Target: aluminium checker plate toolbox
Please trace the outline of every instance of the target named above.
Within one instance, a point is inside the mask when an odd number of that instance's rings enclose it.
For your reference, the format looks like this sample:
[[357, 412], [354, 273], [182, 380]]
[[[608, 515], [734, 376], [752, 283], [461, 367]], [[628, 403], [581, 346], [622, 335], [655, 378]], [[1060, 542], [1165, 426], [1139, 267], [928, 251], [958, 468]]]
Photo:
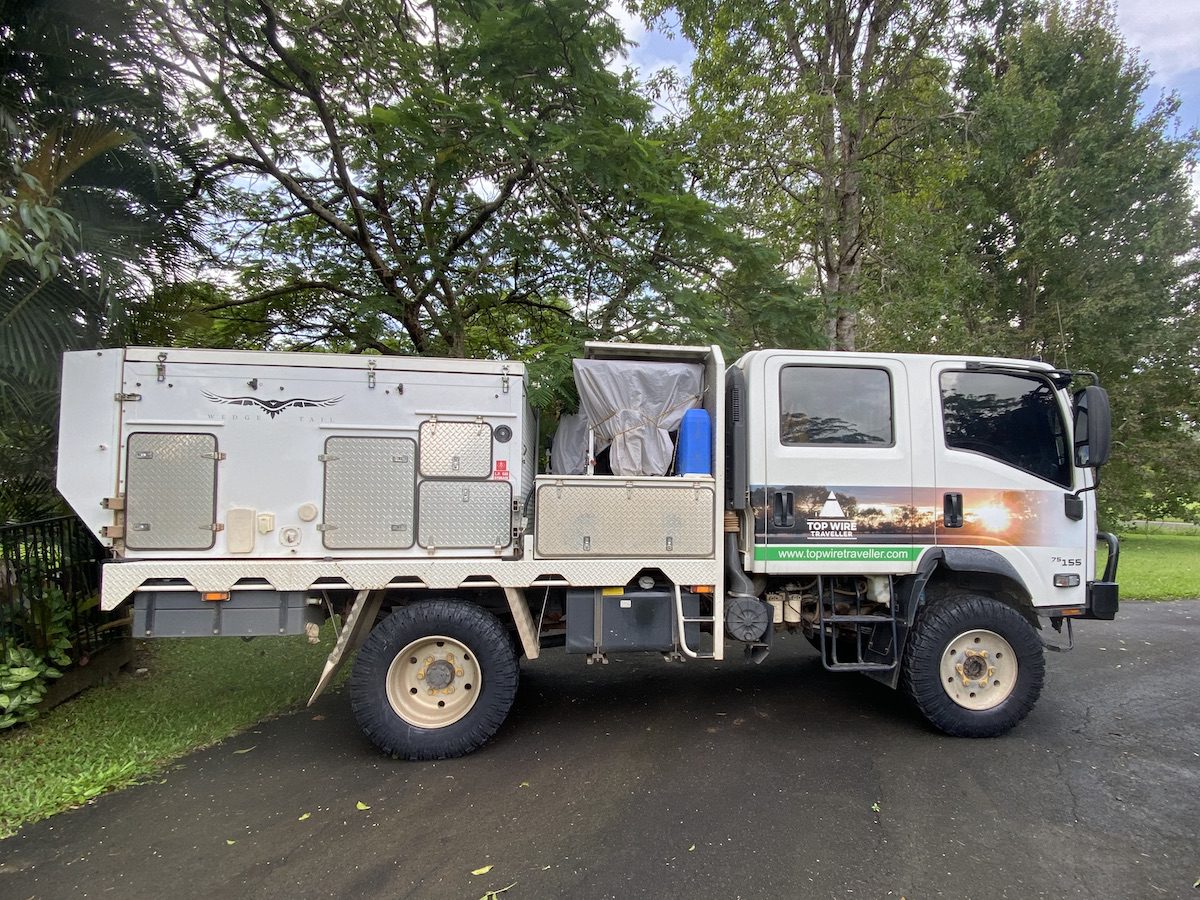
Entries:
[[715, 554], [715, 482], [711, 477], [691, 478], [595, 476], [538, 476], [536, 489], [535, 550], [541, 558], [614, 557], [675, 557], [708, 558]]
[[198, 550], [212, 548], [217, 528], [214, 524], [218, 453], [216, 436], [203, 433], [157, 433], [142, 432], [129, 434], [127, 442], [126, 485], [126, 546], [136, 549]]
[[339, 436], [327, 438], [324, 455], [324, 520], [321, 527], [324, 546], [331, 549], [408, 548], [414, 544], [415, 464], [416, 443], [412, 438]]

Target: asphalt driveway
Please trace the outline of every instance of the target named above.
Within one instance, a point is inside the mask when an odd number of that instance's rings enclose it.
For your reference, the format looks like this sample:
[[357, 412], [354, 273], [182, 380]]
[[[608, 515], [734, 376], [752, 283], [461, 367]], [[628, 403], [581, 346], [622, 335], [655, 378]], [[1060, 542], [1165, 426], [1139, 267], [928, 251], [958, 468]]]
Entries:
[[1116, 623], [1083, 623], [1073, 653], [1049, 655], [1047, 689], [1030, 719], [1004, 738], [975, 742], [932, 733], [894, 692], [857, 676], [826, 673], [803, 638], [786, 638], [765, 664], [666, 663], [656, 656], [590, 668], [557, 650], [525, 668], [515, 711], [492, 744], [467, 759], [411, 764], [382, 758], [360, 735], [340, 694], [187, 758], [162, 778], [32, 826], [0, 844], [0, 898], [119, 897], [123, 898], [304, 897], [476, 898], [511, 885], [499, 898], [715, 897], [1102, 898], [1193, 897], [1200, 874], [1200, 601], [1124, 605]]

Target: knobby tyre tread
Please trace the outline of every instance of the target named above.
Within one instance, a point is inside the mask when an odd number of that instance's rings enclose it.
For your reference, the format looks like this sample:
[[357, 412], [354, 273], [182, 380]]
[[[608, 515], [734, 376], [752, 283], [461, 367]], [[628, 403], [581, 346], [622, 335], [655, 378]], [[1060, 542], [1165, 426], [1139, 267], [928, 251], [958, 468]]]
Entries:
[[[1037, 631], [1019, 611], [995, 598], [976, 593], [963, 592], [928, 601], [920, 611], [905, 648], [901, 687], [925, 718], [936, 728], [950, 735], [964, 737], [994, 737], [1006, 733], [1023, 720], [1035, 706], [1044, 684], [1045, 664], [1042, 643]], [[1017, 682], [1009, 697], [991, 710], [970, 710], [957, 705], [942, 686], [939, 662], [949, 643], [959, 635], [972, 629], [988, 629], [1004, 637], [1012, 647], [1018, 662]]]
[[[479, 748], [499, 730], [512, 706], [519, 682], [519, 663], [510, 637], [500, 620], [479, 606], [461, 601], [431, 600], [400, 607], [373, 628], [356, 657], [350, 681], [351, 708], [360, 727], [373, 744], [390, 756], [416, 761], [461, 757]], [[425, 728], [409, 723], [394, 710], [387, 696], [386, 684], [388, 669], [396, 655], [413, 640], [440, 634], [460, 641], [471, 649], [481, 669], [482, 687], [473, 707], [458, 721], [441, 728]]]

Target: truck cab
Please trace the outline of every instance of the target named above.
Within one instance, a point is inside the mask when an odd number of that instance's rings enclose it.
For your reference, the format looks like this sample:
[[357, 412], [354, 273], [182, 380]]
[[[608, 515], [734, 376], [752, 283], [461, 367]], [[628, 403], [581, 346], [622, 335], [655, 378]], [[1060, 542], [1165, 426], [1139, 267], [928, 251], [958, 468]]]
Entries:
[[746, 571], [775, 575], [820, 573], [913, 575], [930, 555], [954, 567], [993, 573], [1036, 610], [1088, 607], [1088, 583], [1096, 581], [1094, 545], [1097, 530], [1094, 467], [1077, 464], [1072, 436], [1073, 403], [1065, 389], [1071, 377], [1045, 364], [930, 356], [772, 351], [754, 351], [734, 364], [746, 386], [748, 423], [744, 467], [747, 471], [750, 513], [744, 517], [741, 539]]

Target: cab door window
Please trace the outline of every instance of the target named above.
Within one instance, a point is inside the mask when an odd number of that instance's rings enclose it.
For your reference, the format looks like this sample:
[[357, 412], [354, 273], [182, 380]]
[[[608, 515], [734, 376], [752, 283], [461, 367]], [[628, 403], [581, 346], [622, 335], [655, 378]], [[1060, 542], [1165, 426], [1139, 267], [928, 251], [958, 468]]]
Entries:
[[893, 406], [890, 375], [885, 369], [864, 367], [793, 365], [780, 370], [780, 440], [783, 445], [883, 446], [894, 446]]
[[992, 372], [951, 371], [942, 373], [940, 381], [945, 444], [948, 448], [979, 453], [1064, 487], [1070, 487], [1072, 476], [1066, 429], [1054, 389], [1046, 380], [1035, 376]]

